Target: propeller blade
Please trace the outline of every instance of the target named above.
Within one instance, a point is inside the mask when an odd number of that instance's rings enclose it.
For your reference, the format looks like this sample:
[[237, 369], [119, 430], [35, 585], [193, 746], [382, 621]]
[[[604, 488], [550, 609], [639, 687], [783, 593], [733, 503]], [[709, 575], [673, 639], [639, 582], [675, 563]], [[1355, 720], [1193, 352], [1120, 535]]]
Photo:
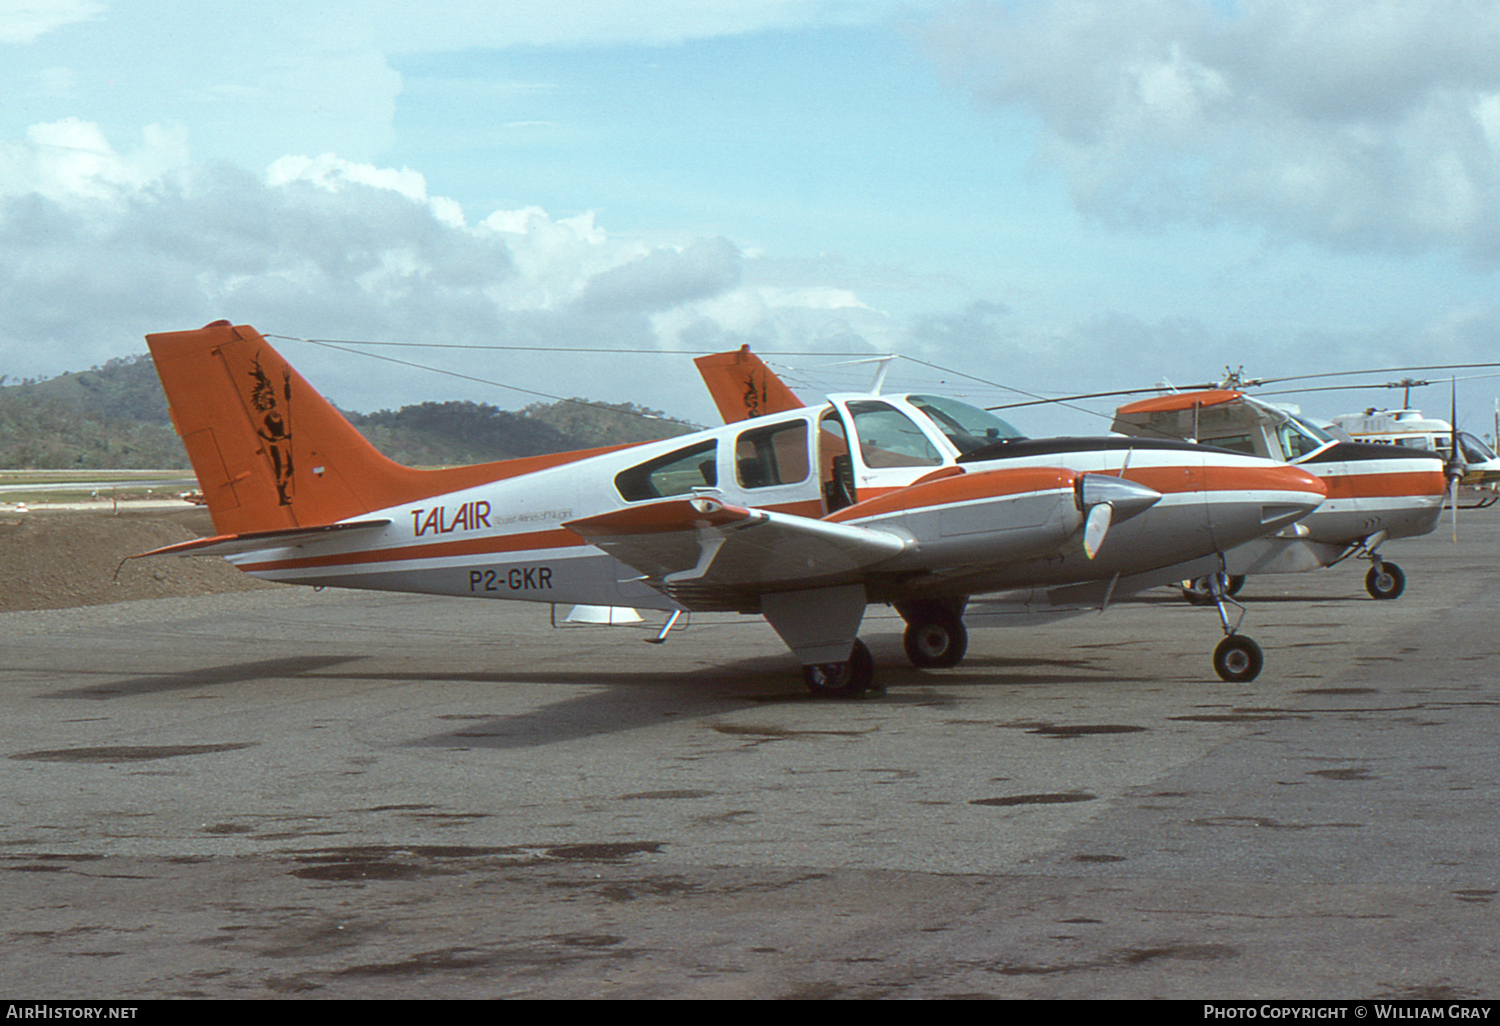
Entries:
[[1450, 453], [1446, 469], [1449, 482], [1449, 499], [1452, 509], [1452, 540], [1455, 545], [1458, 540], [1458, 486], [1467, 469], [1465, 460], [1461, 455], [1456, 408], [1456, 378], [1450, 381]]
[[[1113, 520], [1126, 521], [1152, 506], [1162, 498], [1162, 494], [1149, 487], [1127, 479], [1098, 473], [1083, 473], [1075, 481], [1075, 506], [1084, 516], [1082, 544], [1087, 557], [1092, 560], [1100, 549]], [[1130, 460], [1127, 451], [1126, 464]]]
[[1456, 378], [1450, 380], [1450, 461], [1455, 463], [1459, 461], [1458, 424], [1456, 413]]
[[1453, 478], [1450, 485], [1449, 495], [1449, 499], [1452, 509], [1452, 540], [1455, 545], [1458, 541], [1457, 532], [1458, 510], [1458, 478]]
[[1110, 503], [1102, 502], [1090, 507], [1085, 520], [1083, 536], [1083, 546], [1085, 553], [1090, 560], [1094, 558], [1101, 547], [1111, 523], [1113, 511]]

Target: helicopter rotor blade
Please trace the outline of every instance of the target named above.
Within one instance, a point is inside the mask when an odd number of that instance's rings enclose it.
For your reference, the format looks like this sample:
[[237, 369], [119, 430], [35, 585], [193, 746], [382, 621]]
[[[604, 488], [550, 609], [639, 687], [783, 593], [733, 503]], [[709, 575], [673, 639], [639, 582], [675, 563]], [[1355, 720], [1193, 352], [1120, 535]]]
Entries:
[[[1474, 363], [1378, 368], [1267, 378], [1244, 379], [1228, 387], [1243, 391], [1254, 390], [1255, 394], [1263, 396], [1284, 395], [1324, 391], [1409, 388], [1433, 384], [1431, 381], [1402, 380], [1353, 384], [1335, 384], [1288, 389], [1267, 389], [1271, 385], [1327, 378], [1402, 373], [1427, 370], [1484, 369], [1500, 368], [1500, 362]], [[1187, 392], [1227, 388], [1225, 381], [1177, 385], [1161, 384], [1135, 388], [1045, 397], [1013, 389], [1031, 398], [984, 407], [992, 412], [1041, 405], [1066, 405], [1073, 402], [1086, 400], [1172, 392]], [[1463, 380], [1476, 380], [1500, 375], [1467, 375]]]

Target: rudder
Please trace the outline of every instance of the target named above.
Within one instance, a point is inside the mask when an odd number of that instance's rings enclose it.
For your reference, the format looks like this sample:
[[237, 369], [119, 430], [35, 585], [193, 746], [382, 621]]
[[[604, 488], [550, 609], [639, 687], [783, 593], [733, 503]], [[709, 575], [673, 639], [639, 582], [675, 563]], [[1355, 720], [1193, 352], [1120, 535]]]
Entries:
[[253, 328], [219, 321], [198, 330], [147, 335], [147, 342], [168, 399], [174, 425], [185, 446], [219, 535], [233, 535], [326, 525], [445, 492], [471, 487], [589, 454], [576, 453], [432, 470], [409, 469], [383, 456]]
[[725, 423], [732, 423], [761, 416], [801, 408], [805, 406], [791, 391], [746, 345], [739, 350], [695, 358], [694, 362], [711, 394]]

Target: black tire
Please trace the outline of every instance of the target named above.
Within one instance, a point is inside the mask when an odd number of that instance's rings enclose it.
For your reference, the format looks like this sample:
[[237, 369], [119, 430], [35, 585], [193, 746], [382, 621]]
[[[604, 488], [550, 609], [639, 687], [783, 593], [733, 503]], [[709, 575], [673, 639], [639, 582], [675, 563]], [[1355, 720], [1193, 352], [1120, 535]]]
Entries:
[[805, 684], [814, 694], [835, 697], [848, 697], [862, 695], [873, 687], [874, 669], [873, 657], [864, 643], [856, 639], [852, 645], [850, 659], [846, 661], [804, 666], [803, 672]]
[[1366, 577], [1365, 584], [1368, 593], [1375, 599], [1384, 600], [1397, 599], [1404, 591], [1406, 581], [1404, 573], [1395, 563], [1384, 562], [1371, 568]]
[[1242, 635], [1228, 635], [1216, 648], [1213, 655], [1214, 669], [1221, 679], [1227, 682], [1246, 682], [1256, 678], [1263, 667], [1263, 654], [1258, 644], [1251, 639]]
[[908, 658], [913, 665], [919, 668], [945, 668], [956, 666], [963, 658], [967, 649], [967, 631], [961, 620], [947, 616], [937, 616], [908, 624], [903, 637], [903, 645]]
[[1192, 605], [1199, 606], [1205, 606], [1215, 604], [1210, 591], [1208, 578], [1201, 577], [1181, 582], [1180, 588], [1183, 598]]
[[[1213, 605], [1214, 601], [1207, 576], [1185, 581], [1180, 585], [1183, 598], [1191, 604], [1200, 606]], [[1231, 597], [1237, 595], [1242, 588], [1246, 579], [1245, 575], [1230, 575], [1226, 577], [1225, 594]]]

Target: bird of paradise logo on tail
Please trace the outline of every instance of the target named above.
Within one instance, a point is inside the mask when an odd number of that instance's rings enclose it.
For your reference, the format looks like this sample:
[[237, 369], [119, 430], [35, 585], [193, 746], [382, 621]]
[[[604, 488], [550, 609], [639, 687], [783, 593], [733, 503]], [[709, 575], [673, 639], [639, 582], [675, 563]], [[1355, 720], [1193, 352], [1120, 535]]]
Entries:
[[250, 373], [253, 383], [249, 400], [259, 416], [256, 432], [264, 442], [272, 463], [280, 505], [291, 506], [293, 499], [294, 464], [291, 425], [291, 374], [287, 368], [283, 367], [281, 394], [279, 400], [275, 383], [264, 369], [258, 352], [253, 361]]
[[732, 423], [800, 408], [804, 405], [791, 391], [758, 357], [751, 353], [747, 344], [737, 351], [701, 357], [694, 359], [725, 423]]

